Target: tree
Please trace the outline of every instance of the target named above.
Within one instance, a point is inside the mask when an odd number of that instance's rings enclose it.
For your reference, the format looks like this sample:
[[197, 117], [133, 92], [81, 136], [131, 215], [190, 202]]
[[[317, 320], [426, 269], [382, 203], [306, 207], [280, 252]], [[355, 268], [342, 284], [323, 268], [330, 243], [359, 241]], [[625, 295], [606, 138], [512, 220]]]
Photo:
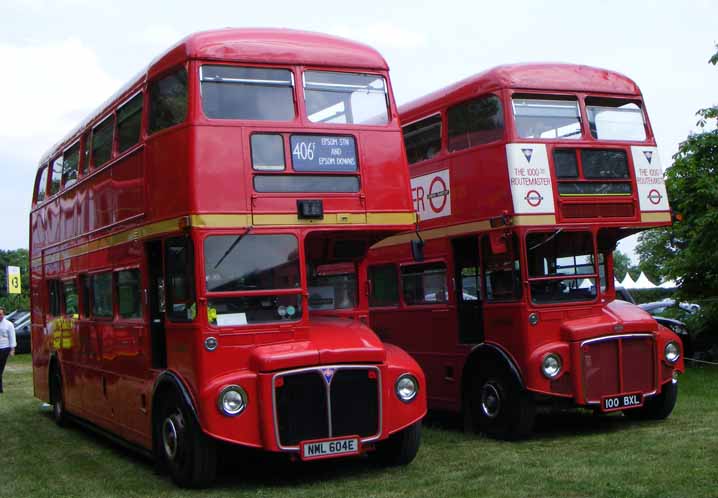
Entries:
[[[29, 265], [28, 252], [26, 249], [19, 249], [10, 251], [0, 250], [0, 307], [4, 307], [9, 312], [19, 308], [29, 311], [29, 284], [28, 263]], [[6, 274], [7, 266], [16, 266], [20, 267], [21, 277], [21, 295], [7, 295], [7, 276]]]
[[[686, 298], [697, 298], [718, 295], [718, 251], [715, 244], [718, 239], [718, 185], [715, 180], [718, 175], [718, 131], [715, 127], [715, 122], [718, 118], [718, 105], [698, 110], [700, 132], [691, 134], [680, 146], [671, 168], [666, 171], [666, 185], [672, 209], [682, 215], [683, 220], [675, 223], [672, 227], [646, 232], [641, 235], [637, 249], [643, 266], [662, 276], [683, 281], [679, 292]], [[718, 65], [718, 44], [716, 52], [709, 61], [712, 65]]]
[[625, 254], [618, 250], [615, 250], [613, 254], [614, 266], [614, 273], [616, 280], [623, 281], [632, 264], [629, 256]]
[[[701, 109], [697, 113], [700, 132], [690, 134], [680, 146], [672, 165], [666, 172], [666, 186], [670, 202], [674, 211], [681, 214], [682, 219], [674, 223], [672, 227], [645, 232], [640, 236], [637, 250], [643, 267], [649, 268], [664, 277], [681, 281], [678, 296], [702, 304], [701, 312], [686, 319], [694, 337], [694, 346], [699, 352], [718, 347], [718, 300], [708, 299], [718, 295], [718, 251], [715, 244], [718, 239], [718, 149], [718, 105]], [[709, 60], [709, 64], [718, 65], [718, 44], [717, 51]]]

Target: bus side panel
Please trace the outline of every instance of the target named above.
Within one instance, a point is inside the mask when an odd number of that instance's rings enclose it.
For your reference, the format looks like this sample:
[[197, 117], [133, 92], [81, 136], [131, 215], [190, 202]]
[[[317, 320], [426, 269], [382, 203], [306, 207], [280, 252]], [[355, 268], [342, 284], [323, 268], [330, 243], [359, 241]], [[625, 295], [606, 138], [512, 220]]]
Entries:
[[[468, 149], [463, 153], [457, 153], [451, 160], [451, 186], [452, 222], [463, 223], [494, 217], [502, 214], [505, 208], [512, 212], [512, 199], [507, 171], [505, 146], [503, 142], [497, 145], [488, 145], [483, 148], [479, 154], [475, 148]], [[507, 188], [496, 188], [504, 184]]]
[[[242, 128], [236, 127], [204, 126], [194, 126], [193, 131], [196, 141], [196, 148], [194, 157], [195, 171], [193, 181], [197, 206], [202, 206], [202, 211], [232, 213], [248, 213], [250, 209], [248, 200], [250, 196], [246, 191], [247, 185], [251, 185], [251, 162], [245, 162], [245, 158], [250, 161], [251, 155], [245, 152], [243, 141], [244, 134]], [[223, 195], [216, 195], [219, 190]], [[296, 204], [291, 208], [296, 211]]]
[[[186, 214], [192, 200], [188, 175], [191, 149], [192, 128], [188, 126], [182, 126], [158, 132], [147, 139], [145, 147], [145, 198], [151, 196], [153, 200], [146, 214], [152, 219], [160, 220]], [[202, 170], [208, 164], [202, 164], [197, 167]], [[229, 183], [225, 177], [224, 182]]]
[[[414, 211], [411, 200], [409, 174], [405, 164], [403, 141], [401, 133], [398, 129], [396, 133], [380, 132], [362, 132], [359, 136], [360, 153], [362, 161], [360, 165], [362, 177], [362, 187], [366, 195], [367, 211], [374, 212], [386, 210], [391, 206], [391, 211]], [[363, 169], [363, 165], [372, 165]]]
[[50, 402], [49, 393], [48, 371], [49, 361], [49, 346], [45, 332], [44, 319], [44, 306], [45, 298], [43, 290], [42, 268], [42, 264], [31, 264], [30, 284], [31, 286], [31, 343], [33, 370], [33, 385], [35, 397], [46, 402]]
[[145, 207], [144, 186], [143, 153], [143, 149], [137, 149], [131, 153], [113, 166], [112, 171], [112, 181], [113, 189], [116, 193], [116, 203], [114, 219], [118, 222], [144, 213]]

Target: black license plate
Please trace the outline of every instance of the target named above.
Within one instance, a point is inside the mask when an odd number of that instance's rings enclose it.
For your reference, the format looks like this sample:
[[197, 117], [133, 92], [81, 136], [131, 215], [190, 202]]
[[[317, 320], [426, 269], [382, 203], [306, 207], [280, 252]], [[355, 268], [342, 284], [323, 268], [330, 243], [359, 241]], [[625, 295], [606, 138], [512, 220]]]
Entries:
[[641, 393], [627, 393], [629, 394], [624, 394], [608, 396], [604, 396], [601, 401], [601, 407], [602, 411], [607, 412], [628, 409], [643, 406], [643, 397]]

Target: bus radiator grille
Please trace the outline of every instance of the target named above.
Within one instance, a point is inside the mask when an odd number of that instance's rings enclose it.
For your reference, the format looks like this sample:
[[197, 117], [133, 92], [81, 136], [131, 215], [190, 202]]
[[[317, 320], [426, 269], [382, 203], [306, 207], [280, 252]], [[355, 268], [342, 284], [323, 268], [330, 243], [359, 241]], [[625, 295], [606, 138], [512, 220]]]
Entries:
[[361, 368], [353, 367], [333, 367], [313, 369], [284, 373], [276, 377], [282, 379], [280, 386], [275, 380], [275, 414], [280, 448], [296, 447], [301, 441], [353, 435], [368, 438], [379, 434], [380, 399], [380, 386], [378, 369], [374, 367]]
[[584, 343], [581, 348], [584, 385], [586, 401], [590, 403], [599, 403], [603, 396], [639, 392], [646, 394], [655, 391], [655, 355], [653, 338], [649, 335], [614, 337], [609, 337]]

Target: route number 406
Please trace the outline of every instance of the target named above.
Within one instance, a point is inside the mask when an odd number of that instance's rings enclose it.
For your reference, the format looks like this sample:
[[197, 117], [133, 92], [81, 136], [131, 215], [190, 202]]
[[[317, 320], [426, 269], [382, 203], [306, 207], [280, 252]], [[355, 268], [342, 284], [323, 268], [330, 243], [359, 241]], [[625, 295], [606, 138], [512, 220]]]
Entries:
[[313, 142], [306, 143], [308, 142], [297, 142], [292, 152], [293, 156], [294, 156], [301, 160], [314, 160], [315, 146], [317, 145]]

